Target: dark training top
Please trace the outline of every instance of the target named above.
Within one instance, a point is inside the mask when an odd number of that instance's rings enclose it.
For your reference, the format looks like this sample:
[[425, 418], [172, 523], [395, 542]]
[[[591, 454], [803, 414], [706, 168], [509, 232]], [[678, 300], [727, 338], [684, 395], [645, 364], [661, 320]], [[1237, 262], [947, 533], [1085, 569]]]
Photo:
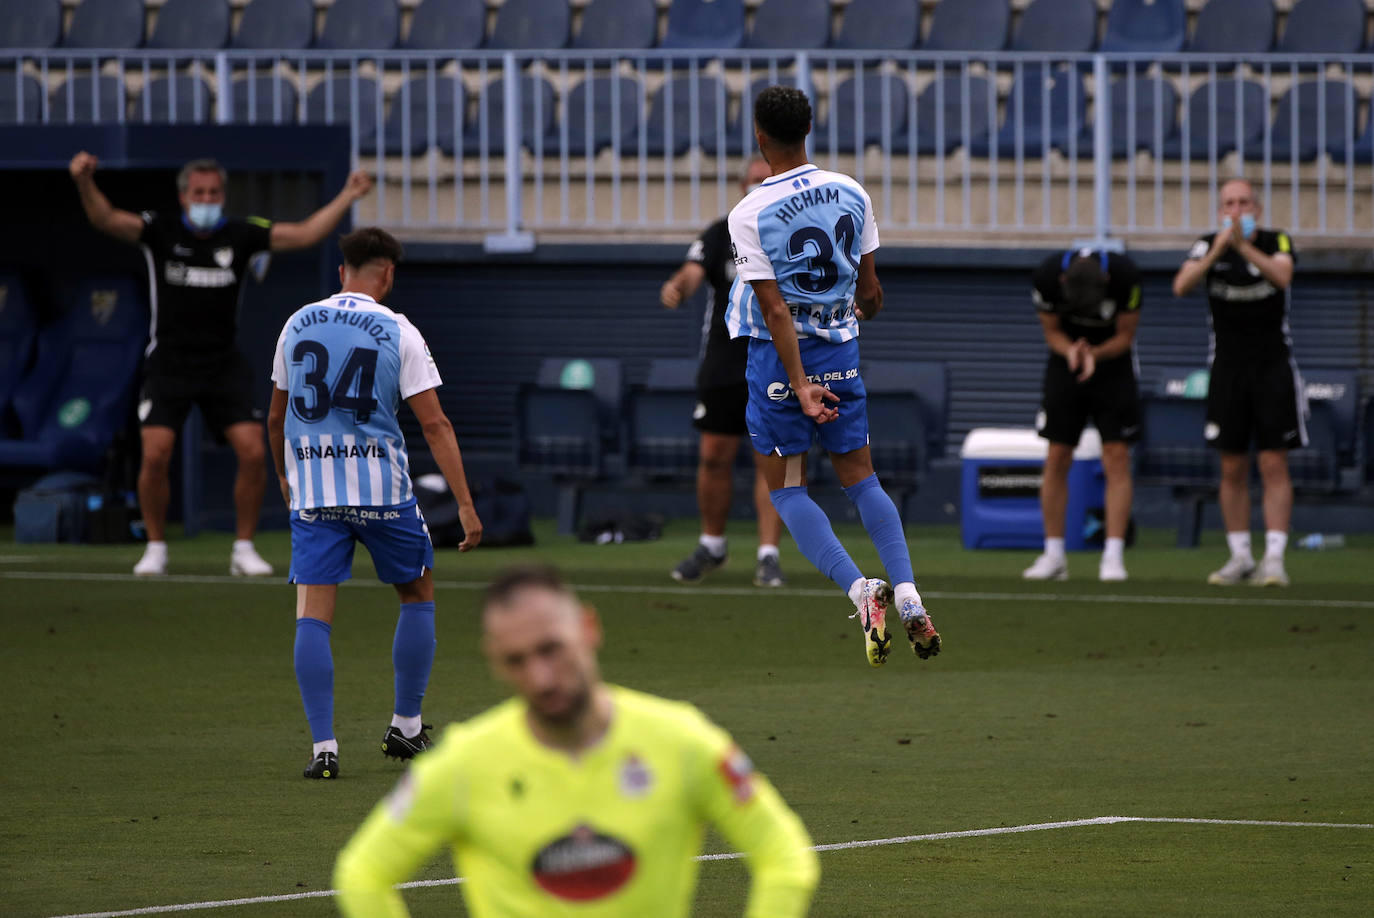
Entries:
[[711, 389], [744, 384], [749, 338], [731, 339], [725, 321], [731, 286], [735, 276], [727, 219], [722, 218], [707, 228], [689, 248], [686, 260], [700, 264], [704, 268], [710, 288], [711, 306], [702, 331], [702, 360], [698, 374], [698, 389]]
[[[1048, 256], [1033, 273], [1033, 301], [1039, 311], [1058, 314], [1062, 331], [1071, 339], [1083, 338], [1093, 345], [1101, 344], [1116, 333], [1117, 317], [1124, 313], [1138, 312], [1142, 304], [1141, 274], [1135, 263], [1127, 256], [1117, 253], [1107, 253], [1106, 268], [1108, 278], [1105, 296], [1091, 314], [1076, 314], [1066, 303], [1060, 277], [1066, 270], [1064, 253]], [[1129, 351], [1112, 360], [1130, 359]], [[1099, 254], [1093, 250], [1088, 257], [1099, 258]]]
[[[1213, 356], [1217, 358], [1252, 359], [1287, 359], [1292, 348], [1288, 322], [1290, 294], [1288, 289], [1279, 289], [1263, 276], [1255, 266], [1233, 251], [1228, 249], [1209, 270], [1205, 279], [1211, 316]], [[1297, 259], [1290, 238], [1283, 230], [1259, 229], [1251, 244], [1267, 255], [1283, 253]], [[1188, 253], [1189, 260], [1204, 258], [1216, 238], [1214, 233], [1199, 238]]]

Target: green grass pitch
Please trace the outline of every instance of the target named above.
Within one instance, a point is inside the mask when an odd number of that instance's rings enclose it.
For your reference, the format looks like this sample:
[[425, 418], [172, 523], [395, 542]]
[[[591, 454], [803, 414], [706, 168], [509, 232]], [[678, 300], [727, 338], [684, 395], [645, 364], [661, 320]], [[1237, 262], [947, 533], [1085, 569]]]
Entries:
[[[608, 680], [694, 702], [733, 733], [823, 844], [1116, 816], [1372, 824], [1374, 812], [1374, 537], [1355, 537], [1341, 551], [1289, 553], [1290, 590], [1207, 587], [1204, 576], [1224, 559], [1217, 533], [1197, 552], [1170, 548], [1171, 533], [1149, 530], [1128, 554], [1129, 583], [1098, 584], [1095, 555], [1073, 555], [1068, 583], [1024, 584], [1018, 577], [1031, 552], [963, 552], [952, 527], [908, 529], [919, 580], [946, 647], [936, 660], [917, 662], [900, 636], [886, 668], [870, 670], [846, 602], [785, 543], [786, 590], [753, 589], [750, 525], [732, 527], [733, 563], [696, 590], [675, 585], [666, 573], [693, 546], [694, 522], [677, 521], [659, 542], [590, 547], [540, 528], [536, 548], [438, 553], [439, 648], [425, 718], [441, 724], [471, 715], [504, 697], [479, 655], [476, 590], [500, 565], [535, 557], [560, 564], [607, 622], [602, 666]], [[124, 579], [139, 547], [19, 546], [0, 528], [0, 707], [8, 736], [0, 756], [0, 915], [50, 916], [327, 890], [335, 851], [401, 771], [377, 749], [390, 713], [394, 594], [376, 585], [364, 554], [342, 595], [333, 638], [342, 778], [330, 783], [300, 778], [310, 745], [292, 670], [294, 590], [283, 582], [229, 582], [227, 535], [172, 542], [173, 577], [157, 583]], [[1159, 915], [1368, 915], [1374, 902], [1374, 829], [1128, 822], [825, 851], [812, 916]], [[740, 916], [747, 876], [738, 860], [703, 864], [695, 915]], [[225, 918], [334, 915], [329, 898], [304, 898], [195, 911]], [[453, 885], [408, 891], [415, 916], [465, 915]], [[879, 571], [873, 550], [857, 526], [837, 527], [865, 571]], [[289, 549], [283, 533], [265, 534], [258, 546], [284, 573]], [[420, 878], [452, 877], [452, 863], [440, 858]]]

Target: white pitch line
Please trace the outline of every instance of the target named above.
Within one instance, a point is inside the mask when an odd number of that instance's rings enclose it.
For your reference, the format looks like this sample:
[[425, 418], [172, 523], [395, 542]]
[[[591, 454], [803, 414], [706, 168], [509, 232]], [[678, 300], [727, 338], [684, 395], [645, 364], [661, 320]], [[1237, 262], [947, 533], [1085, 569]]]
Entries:
[[[1015, 602], [1038, 600], [1066, 603], [1116, 604], [1123, 603], [1194, 606], [1236, 606], [1253, 607], [1374, 609], [1374, 600], [1288, 599], [1240, 596], [1185, 596], [1113, 594], [1014, 593], [923, 590], [923, 598], [970, 601]], [[262, 586], [281, 588], [288, 585], [282, 579], [218, 575], [164, 575], [152, 577], [110, 572], [0, 571], [0, 579], [67, 582], [78, 581], [140, 583], [149, 585], [168, 584]], [[625, 593], [690, 596], [760, 596], [762, 591], [755, 587], [676, 586], [574, 583], [572, 588], [585, 593]], [[796, 588], [773, 588], [766, 591], [767, 596], [836, 598], [838, 589]], [[435, 581], [434, 587], [464, 590], [483, 590], [488, 584], [484, 581]], [[389, 588], [387, 584], [367, 579], [346, 581], [346, 587]]]
[[[1173, 817], [1102, 816], [1084, 819], [903, 836], [817, 845], [812, 850], [822, 852], [902, 844], [913, 842], [1004, 835], [1090, 826], [1129, 823], [1158, 823], [1303, 828], [1374, 829], [1374, 824], [1355, 823], [1303, 822]], [[335, 889], [300, 893], [156, 906], [123, 910], [62, 915], [55, 918], [116, 918], [218, 908], [252, 904], [273, 903], [334, 896]], [[422, 888], [456, 885], [465, 882], [462, 876], [444, 879], [417, 881], [398, 884], [399, 889]], [[700, 855], [697, 861], [717, 861], [743, 858], [740, 852]]]

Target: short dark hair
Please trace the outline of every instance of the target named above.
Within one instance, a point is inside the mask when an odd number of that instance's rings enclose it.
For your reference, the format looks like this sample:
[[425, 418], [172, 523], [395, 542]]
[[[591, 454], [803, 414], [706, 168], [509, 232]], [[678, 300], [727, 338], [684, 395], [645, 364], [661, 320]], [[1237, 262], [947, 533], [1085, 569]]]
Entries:
[[395, 264], [400, 262], [403, 256], [403, 249], [399, 241], [389, 233], [377, 227], [365, 227], [353, 231], [341, 237], [339, 244], [345, 263], [352, 268], [360, 268], [370, 262], [377, 260], [384, 260]]
[[558, 569], [551, 565], [542, 563], [529, 563], [509, 567], [499, 573], [487, 587], [484, 596], [484, 609], [496, 605], [508, 605], [514, 593], [524, 588], [531, 587], [542, 588], [575, 599], [573, 592], [566, 583]]
[[1062, 284], [1065, 304], [1074, 315], [1095, 315], [1101, 303], [1106, 296], [1108, 279], [1104, 271], [1097, 253], [1077, 254], [1070, 262], [1064, 273]]
[[222, 187], [227, 186], [227, 174], [224, 168], [217, 160], [210, 158], [201, 158], [190, 161], [184, 165], [178, 174], [176, 182], [179, 193], [185, 193], [188, 189], [191, 175], [198, 173], [206, 173], [213, 172], [219, 175]]
[[779, 85], [771, 85], [760, 91], [754, 102], [754, 117], [757, 127], [771, 139], [784, 146], [795, 147], [803, 142], [811, 126], [812, 110], [807, 96], [798, 89]]

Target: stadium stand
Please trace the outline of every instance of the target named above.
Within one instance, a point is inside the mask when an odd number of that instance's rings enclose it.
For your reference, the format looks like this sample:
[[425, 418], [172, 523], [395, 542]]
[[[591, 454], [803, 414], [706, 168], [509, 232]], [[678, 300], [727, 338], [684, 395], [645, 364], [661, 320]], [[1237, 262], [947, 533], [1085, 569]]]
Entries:
[[[1219, 159], [1239, 148], [1249, 151], [1260, 146], [1268, 123], [1265, 88], [1257, 82], [1234, 78], [1221, 78], [1199, 84], [1189, 97], [1179, 137], [1166, 142], [1164, 152], [1165, 158], [1180, 159], [1186, 154], [1188, 159], [1207, 160], [1215, 147], [1215, 156]], [[1183, 130], [1186, 125], [1186, 148]]]
[[578, 50], [597, 49], [639, 50], [653, 47], [657, 34], [657, 11], [654, 0], [591, 0], [583, 10], [580, 29], [571, 43], [571, 47]]
[[830, 0], [764, 0], [755, 12], [752, 23], [744, 41], [744, 47], [765, 49], [786, 50], [818, 49], [827, 46], [830, 36]]
[[628, 396], [627, 427], [627, 471], [647, 479], [685, 483], [695, 481], [698, 457], [698, 433], [691, 420], [698, 400], [696, 385], [698, 362], [693, 359], [654, 359], [649, 362], [646, 380], [642, 386], [632, 388]]
[[234, 79], [232, 86], [232, 118], [235, 123], [295, 123], [298, 110], [298, 94], [293, 80], [276, 75], [257, 74], [251, 77], [245, 75]]
[[832, 46], [843, 50], [903, 50], [915, 48], [920, 42], [920, 0], [851, 0], [844, 8], [841, 27]]
[[[1273, 160], [1311, 162], [1322, 152], [1336, 145], [1344, 146], [1348, 129], [1353, 137], [1359, 109], [1352, 85], [1342, 80], [1308, 80], [1296, 84], [1280, 97], [1271, 129], [1269, 155]], [[1262, 143], [1246, 149], [1245, 158], [1251, 160], [1263, 160], [1267, 153]]]
[[156, 77], [148, 82], [141, 93], [133, 101], [130, 120], [139, 123], [197, 123], [205, 120], [214, 111], [214, 96], [210, 84], [204, 79], [185, 74], [180, 74], [174, 77]]
[[744, 39], [745, 11], [743, 0], [673, 0], [668, 10], [666, 30], [659, 46], [669, 49], [729, 49], [741, 47]]
[[570, 8], [565, 2], [548, 3], [543, 0], [504, 0], [497, 11], [496, 20], [486, 46], [493, 50], [547, 50], [563, 48], [567, 45], [570, 33]]
[[1177, 52], [1183, 49], [1187, 32], [1187, 12], [1184, 0], [1113, 0], [1107, 15], [1101, 50], [1115, 52]]
[[11, 400], [16, 387], [30, 366], [37, 327], [36, 318], [23, 281], [18, 272], [0, 269], [0, 438], [14, 437], [18, 432], [18, 423], [12, 412]]
[[1279, 53], [1294, 54], [1302, 53], [1351, 54], [1358, 52], [1364, 46], [1366, 11], [1364, 0], [1298, 0], [1289, 11], [1276, 49]]
[[860, 76], [846, 78], [836, 86], [831, 96], [827, 117], [817, 121], [813, 133], [813, 143], [818, 151], [833, 152], [848, 151], [855, 148], [886, 144], [900, 134], [905, 133], [909, 94], [906, 82], [891, 74], [865, 73]]
[[[589, 146], [593, 155], [619, 142], [622, 149], [632, 143], [638, 131], [644, 96], [642, 84], [635, 78], [623, 76], [595, 76], [576, 84], [568, 95], [562, 125], [567, 135], [567, 150], [570, 155], [583, 155]], [[562, 135], [556, 126], [551, 131], [547, 146], [552, 149], [561, 149]]]
[[132, 49], [143, 45], [145, 24], [143, 0], [83, 0], [73, 13], [62, 45], [68, 48], [115, 49]]
[[[995, 137], [973, 141], [969, 147], [974, 156], [987, 156], [994, 145], [999, 157], [1040, 157], [1053, 147], [1067, 154], [1075, 153], [1082, 142], [1086, 115], [1086, 103], [1081, 76], [1073, 68], [1048, 68], [1034, 63], [1025, 66], [1011, 88], [1002, 125]], [[1048, 98], [1049, 121], [1045, 120], [1045, 98]]]
[[[505, 77], [500, 77], [483, 87], [478, 105], [478, 116], [467, 124], [463, 139], [463, 155], [477, 155], [484, 151], [489, 155], [502, 155], [506, 149], [505, 126]], [[519, 135], [521, 146], [533, 152], [543, 147], [544, 139], [553, 134], [556, 116], [556, 100], [554, 88], [547, 79], [531, 74], [520, 75], [521, 121]]]
[[1256, 54], [1268, 52], [1273, 48], [1275, 33], [1275, 12], [1272, 0], [1208, 0], [1195, 18], [1193, 34], [1186, 47], [1187, 52], [1198, 54]]
[[[727, 138], [737, 132], [728, 116], [728, 92], [725, 84], [719, 77], [703, 75], [694, 79], [690, 76], [679, 76], [666, 80], [652, 96], [647, 123], [646, 151], [650, 156], [680, 155], [692, 147], [694, 135], [704, 150], [714, 151], [721, 139], [718, 131], [724, 129]], [[694, 119], [697, 133], [693, 133]]]
[[400, 14], [396, 0], [335, 0], [327, 9], [324, 22], [316, 43], [318, 48], [330, 50], [380, 50], [394, 48], [398, 43]]
[[17, 75], [13, 71], [6, 73], [0, 71], [0, 124], [29, 124], [39, 122], [42, 116], [42, 85], [36, 77], [26, 74]]
[[[1114, 80], [1110, 86], [1110, 145], [1112, 158], [1125, 159], [1140, 151], [1154, 153], [1163, 151], [1167, 143], [1178, 140], [1178, 95], [1173, 83], [1166, 79], [1133, 78], [1129, 73]], [[1078, 150], [1080, 157], [1091, 157], [1094, 153], [1095, 134], [1091, 122], [1085, 130]]]
[[868, 396], [870, 442], [875, 468], [885, 485], [890, 483], [900, 490], [914, 490], [922, 483], [932, 460], [943, 456], [945, 451], [948, 390], [947, 369], [943, 362], [864, 360], [862, 372]]
[[251, 0], [243, 10], [237, 29], [232, 38], [231, 47], [239, 49], [298, 51], [310, 46], [314, 35], [314, 10], [312, 0]]
[[415, 9], [411, 17], [408, 33], [400, 46], [408, 50], [441, 52], [471, 50], [480, 47], [484, 39], [486, 11], [484, 0], [424, 0]]
[[1015, 28], [1009, 50], [1027, 52], [1089, 52], [1097, 45], [1097, 10], [1094, 0], [1032, 0], [1022, 11]]
[[[940, 73], [921, 90], [905, 129], [897, 132], [892, 146], [895, 153], [915, 152], [922, 155], [946, 155], [955, 149], [977, 142], [985, 144], [990, 131], [995, 125], [995, 85], [988, 77], [976, 74], [958, 74]], [[967, 82], [968, 121], [964, 124], [965, 86]]]
[[929, 30], [922, 45], [926, 51], [1001, 51], [1007, 44], [1010, 21], [1010, 6], [1007, 0], [959, 0], [959, 2], [939, 4], [932, 13]]
[[0, 47], [9, 48], [42, 49], [55, 47], [61, 38], [62, 12], [59, 0], [28, 0], [28, 2], [13, 2], [0, 6]]
[[337, 74], [323, 79], [308, 93], [305, 108], [305, 124], [352, 124], [358, 138], [358, 151], [367, 154], [376, 152], [377, 131], [379, 123], [378, 111], [379, 89], [376, 79], [360, 74]]
[[[385, 151], [388, 155], [419, 154], [435, 146], [450, 153], [456, 146], [455, 137], [460, 137], [463, 126], [455, 115], [465, 111], [467, 96], [461, 80], [436, 74], [432, 82], [428, 75], [413, 77], [401, 88], [392, 102], [384, 127]], [[431, 104], [433, 108], [433, 122], [431, 126]]]
[[64, 124], [114, 123], [122, 120], [127, 110], [127, 98], [124, 94], [122, 82], [116, 77], [107, 75], [93, 75], [88, 73], [77, 75], [60, 85], [53, 91], [49, 108], [50, 122]]
[[148, 47], [158, 49], [215, 49], [224, 47], [228, 43], [230, 32], [230, 8], [228, 0], [167, 0], [160, 8], [152, 33], [148, 41]]

